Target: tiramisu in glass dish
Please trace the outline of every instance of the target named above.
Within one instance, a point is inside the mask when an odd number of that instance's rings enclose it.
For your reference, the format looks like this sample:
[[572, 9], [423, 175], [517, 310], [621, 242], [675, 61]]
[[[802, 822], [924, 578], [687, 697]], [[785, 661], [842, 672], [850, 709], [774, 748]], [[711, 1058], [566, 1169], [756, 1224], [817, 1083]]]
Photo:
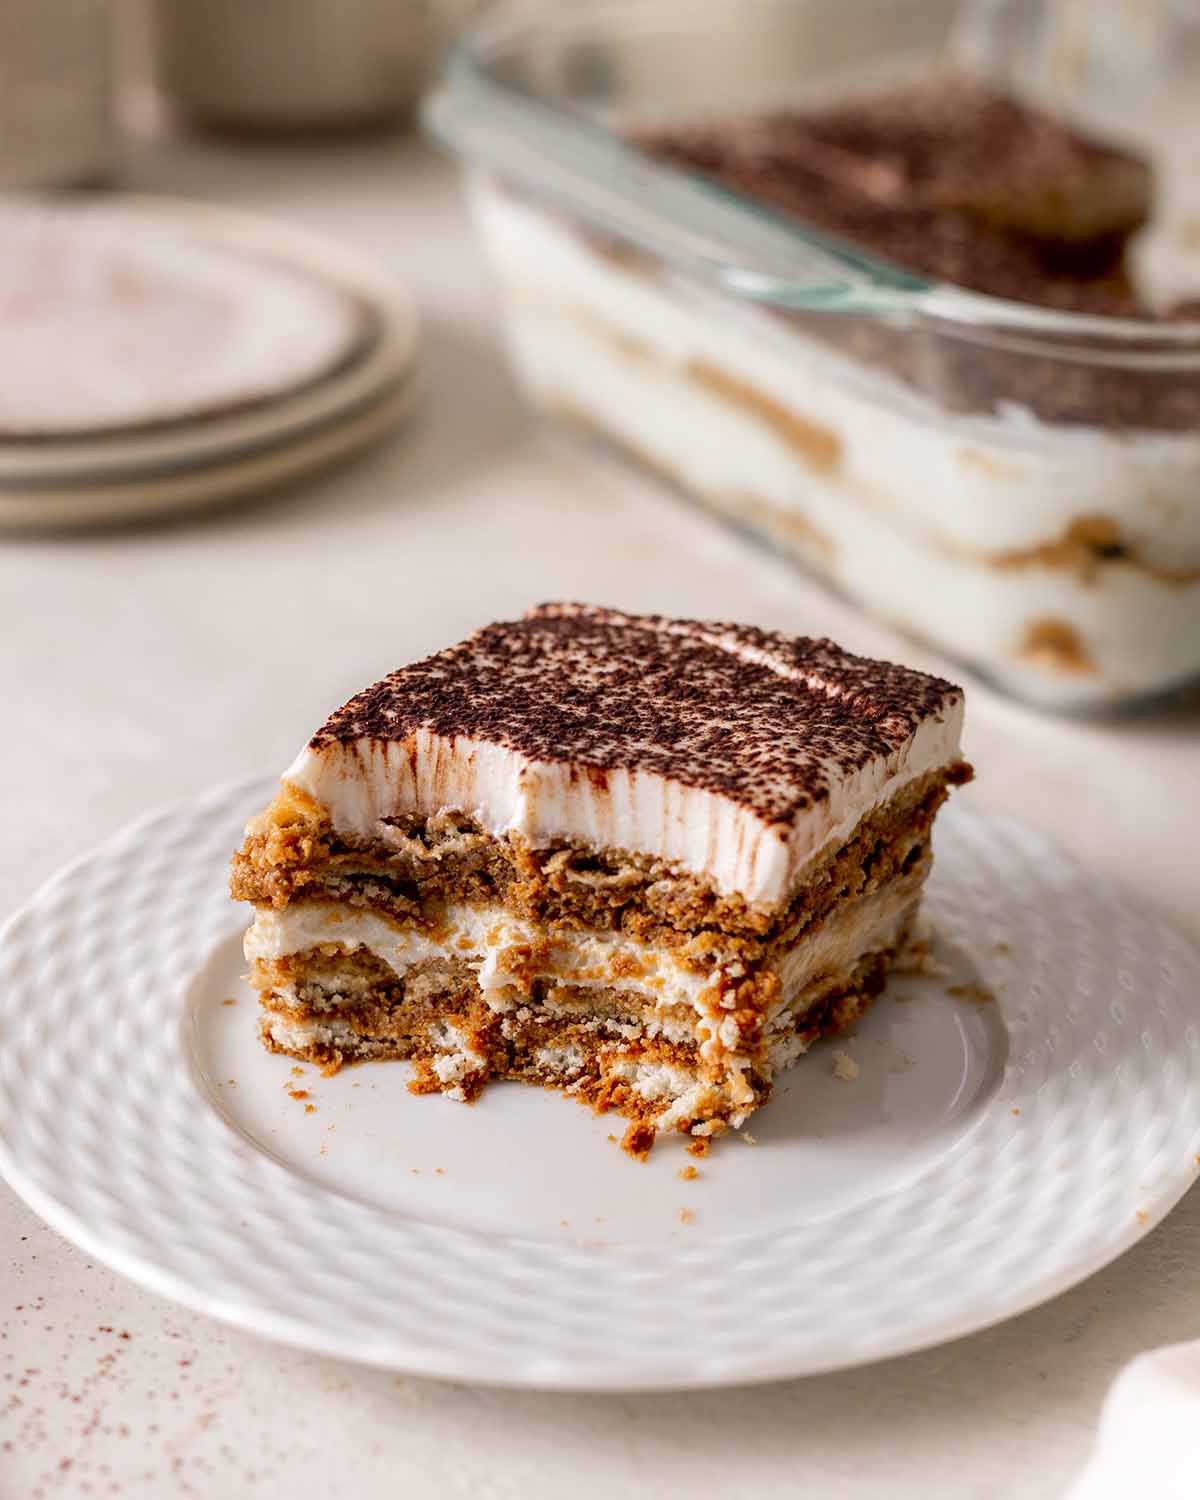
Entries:
[[1012, 692], [1053, 706], [1102, 706], [1154, 696], [1200, 672], [1200, 308], [1144, 284], [1132, 249], [1152, 235], [1161, 186], [1146, 155], [1115, 130], [1081, 125], [947, 64], [946, 5], [774, 0], [705, 8], [612, 0], [538, 15], [503, 6], [454, 56], [428, 114], [434, 130], [472, 162], [471, 195], [500, 284], [514, 366], [536, 405], [607, 439], [711, 508], [772, 542], [884, 618], [948, 651]]
[[262, 1006], [261, 1035], [266, 1047], [333, 1068], [358, 1059], [411, 1059], [415, 1089], [470, 1100], [493, 1078], [555, 1087], [627, 1118], [626, 1147], [642, 1156], [662, 1131], [706, 1138], [742, 1124], [770, 1093], [773, 1078], [822, 1035], [846, 1027], [872, 1002], [912, 931], [931, 857], [931, 825], [951, 785], [970, 778], [960, 750], [963, 694], [945, 680], [850, 655], [828, 641], [791, 638], [745, 626], [683, 621], [562, 603], [543, 606], [385, 678], [332, 715], [285, 774], [279, 796], [252, 825], [234, 862], [233, 893], [257, 908], [244, 946]]

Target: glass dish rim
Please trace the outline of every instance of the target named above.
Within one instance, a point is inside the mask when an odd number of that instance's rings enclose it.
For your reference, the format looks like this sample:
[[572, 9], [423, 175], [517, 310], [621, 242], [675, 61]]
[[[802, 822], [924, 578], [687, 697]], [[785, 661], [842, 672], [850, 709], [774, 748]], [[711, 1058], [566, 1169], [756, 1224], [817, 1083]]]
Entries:
[[[500, 0], [447, 46], [434, 89], [424, 99], [421, 115], [426, 132], [456, 155], [554, 197], [536, 166], [555, 163], [572, 212], [679, 269], [703, 270], [727, 292], [775, 309], [858, 317], [985, 343], [1002, 336], [1011, 350], [1043, 356], [1052, 354], [1155, 372], [1200, 369], [1200, 319], [1117, 318], [1049, 309], [973, 291], [901, 269], [709, 179], [654, 160], [565, 103], [518, 88], [494, 76], [497, 60], [530, 41], [527, 29], [535, 20], [594, 34], [624, 18], [663, 20], [682, 9], [675, 0], [651, 8], [638, 0], [592, 0], [587, 8], [536, 0]], [[783, 274], [771, 261], [786, 260], [789, 248], [804, 260], [841, 273], [836, 287]], [[666, 204], [684, 205], [700, 230], [708, 232], [706, 267], [686, 252], [683, 226], [672, 220]], [[645, 224], [656, 223], [653, 239], [610, 216], [622, 200], [639, 210]], [[762, 12], [778, 8], [782, 0], [738, 0]]]

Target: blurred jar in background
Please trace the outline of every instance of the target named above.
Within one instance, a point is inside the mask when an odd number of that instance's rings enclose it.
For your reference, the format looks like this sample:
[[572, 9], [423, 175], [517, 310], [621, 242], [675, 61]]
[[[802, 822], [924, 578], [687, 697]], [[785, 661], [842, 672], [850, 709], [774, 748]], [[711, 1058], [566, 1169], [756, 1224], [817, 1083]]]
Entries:
[[468, 0], [152, 0], [152, 38], [158, 89], [190, 124], [221, 132], [267, 134], [315, 133], [386, 125], [406, 116], [426, 80], [431, 64], [456, 23], [477, 7]]
[[111, 11], [109, 0], [0, 0], [0, 189], [42, 186], [98, 185], [108, 180], [115, 162], [112, 120]]

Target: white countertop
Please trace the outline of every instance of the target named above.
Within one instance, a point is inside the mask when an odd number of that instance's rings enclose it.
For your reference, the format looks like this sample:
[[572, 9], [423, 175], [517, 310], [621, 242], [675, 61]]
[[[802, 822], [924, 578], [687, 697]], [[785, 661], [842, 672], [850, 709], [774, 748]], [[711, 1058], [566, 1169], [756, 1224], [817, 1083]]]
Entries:
[[[448, 170], [414, 141], [302, 149], [161, 145], [131, 161], [128, 185], [241, 205], [323, 229], [390, 265], [422, 303], [425, 400], [402, 436], [343, 474], [270, 501], [160, 527], [0, 542], [0, 678], [6, 685], [0, 916], [17, 907], [58, 866], [145, 810], [253, 770], [282, 768], [325, 712], [384, 671], [547, 596], [745, 620], [838, 638], [852, 648], [940, 665], [828, 597], [795, 573], [615, 464], [541, 430], [523, 413], [496, 346], [487, 279]], [[1200, 1334], [1200, 1282], [1194, 1272], [1200, 1201], [1195, 1193], [1124, 1259], [1040, 1310], [951, 1346], [859, 1371], [737, 1392], [630, 1398], [524, 1395], [390, 1376], [275, 1347], [183, 1311], [113, 1277], [54, 1235], [0, 1185], [4, 1262], [0, 1309], [0, 1495], [339, 1497], [660, 1497], [707, 1491], [717, 1478], [728, 1500], [800, 1490], [813, 1496], [926, 1500], [1056, 1496], [1086, 1455], [1102, 1395], [1118, 1367], [1142, 1348]], [[1102, 725], [1041, 718], [975, 687], [967, 710], [975, 805], [1022, 817], [1200, 938], [1200, 696], [1167, 710]]]

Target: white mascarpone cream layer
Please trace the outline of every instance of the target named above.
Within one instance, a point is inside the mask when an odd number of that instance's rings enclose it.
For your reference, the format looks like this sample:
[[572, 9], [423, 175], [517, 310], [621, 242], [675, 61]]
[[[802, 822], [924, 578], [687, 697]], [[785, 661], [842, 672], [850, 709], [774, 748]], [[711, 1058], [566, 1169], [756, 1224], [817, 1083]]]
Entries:
[[[402, 927], [377, 914], [326, 903], [308, 903], [277, 910], [260, 910], [245, 939], [244, 950], [248, 960], [279, 958], [330, 943], [368, 950], [402, 976], [411, 966], [434, 959], [462, 958], [475, 969], [482, 992], [503, 1008], [505, 991], [514, 984], [517, 969], [574, 986], [597, 988], [612, 986], [641, 995], [662, 1007], [681, 1005], [702, 1009], [716, 990], [714, 973], [696, 973], [663, 952], [611, 933], [581, 931], [548, 939], [544, 931], [498, 908], [451, 905], [437, 934], [412, 927]], [[529, 948], [546, 942], [545, 961], [530, 967]]]
[[[712, 1022], [723, 1046], [737, 1046], [736, 1023], [719, 1010], [721, 970], [698, 972], [670, 954], [613, 933], [588, 930], [546, 937], [543, 931], [497, 908], [451, 906], [437, 934], [398, 925], [377, 914], [325, 903], [308, 903], [277, 910], [260, 910], [243, 943], [247, 960], [271, 960], [330, 944], [366, 949], [401, 976], [412, 966], [432, 959], [463, 958], [474, 968], [482, 991], [497, 1008], [506, 1008], [515, 969], [580, 988], [612, 987], [647, 998], [657, 1009], [689, 1007]], [[781, 985], [774, 1015], [784, 1012], [815, 979], [848, 971], [864, 953], [896, 945], [919, 897], [919, 887], [903, 881], [834, 912], [816, 933], [798, 943], [773, 964]], [[545, 942], [544, 958], [535, 965], [529, 963], [529, 948]]]
[[921, 884], [910, 879], [891, 883], [876, 892], [836, 909], [813, 935], [806, 937], [776, 960], [774, 967], [780, 982], [780, 992], [768, 1020], [775, 1024], [815, 980], [847, 973], [867, 954], [899, 946], [920, 900]]
[[[904, 744], [847, 777], [833, 762], [826, 768], [830, 790], [827, 798], [801, 808], [789, 823], [769, 822], [732, 798], [649, 771], [611, 770], [600, 787], [569, 763], [534, 760], [498, 744], [460, 737], [445, 738], [421, 729], [404, 741], [366, 739], [305, 747], [283, 779], [326, 806], [336, 831], [367, 838], [386, 838], [390, 831], [382, 820], [400, 815], [429, 816], [449, 807], [467, 813], [496, 838], [515, 832], [537, 848], [559, 838], [648, 855], [710, 880], [722, 893], [737, 893], [752, 905], [774, 905], [784, 900], [806, 867], [821, 852], [844, 841], [864, 815], [899, 792], [910, 781], [960, 758], [962, 698], [926, 722]], [[734, 642], [729, 648], [750, 655], [750, 648]]]

